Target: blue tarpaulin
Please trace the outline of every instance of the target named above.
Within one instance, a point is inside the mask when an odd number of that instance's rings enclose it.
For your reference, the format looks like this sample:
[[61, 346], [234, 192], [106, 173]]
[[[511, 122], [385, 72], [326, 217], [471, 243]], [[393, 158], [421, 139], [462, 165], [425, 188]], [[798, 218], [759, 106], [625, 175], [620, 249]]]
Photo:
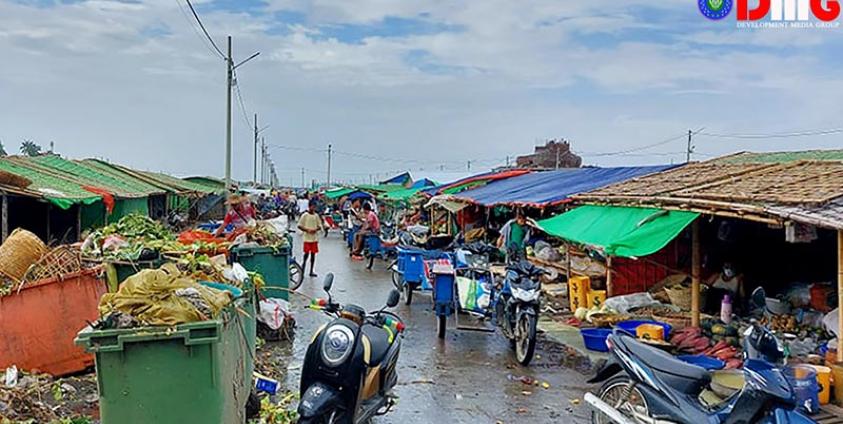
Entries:
[[409, 172], [405, 172], [386, 180], [380, 182], [380, 184], [399, 184], [404, 185], [413, 180]]
[[422, 179], [414, 182], [410, 188], [414, 188], [414, 189], [418, 188], [431, 187], [439, 185], [439, 184], [434, 181], [427, 178]]
[[484, 186], [464, 191], [453, 195], [454, 199], [468, 201], [486, 206], [509, 205], [534, 206], [538, 207], [561, 203], [572, 195], [586, 192], [636, 177], [659, 172], [679, 166], [677, 165], [663, 165], [659, 166], [600, 168], [574, 168], [532, 173], [492, 182]]

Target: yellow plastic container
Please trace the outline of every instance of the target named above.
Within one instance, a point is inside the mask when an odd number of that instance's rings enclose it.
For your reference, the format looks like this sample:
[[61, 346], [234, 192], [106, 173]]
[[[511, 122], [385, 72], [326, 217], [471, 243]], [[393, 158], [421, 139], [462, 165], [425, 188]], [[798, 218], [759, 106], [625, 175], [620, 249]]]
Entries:
[[816, 378], [821, 390], [818, 395], [820, 404], [823, 405], [830, 403], [831, 381], [832, 372], [831, 368], [825, 366], [811, 365], [816, 371], [817, 375]]
[[587, 296], [590, 289], [590, 279], [586, 276], [572, 276], [569, 280], [568, 292], [570, 304], [570, 308], [572, 312], [582, 307], [586, 309], [588, 302]]
[[831, 364], [834, 383], [835, 400], [835, 404], [839, 406], [843, 406], [843, 363]]
[[636, 329], [636, 337], [643, 339], [649, 340], [653, 340], [664, 341], [664, 327], [660, 325], [654, 324], [640, 324]]
[[607, 298], [607, 294], [606, 290], [590, 290], [587, 294], [587, 308], [598, 307], [598, 308], [602, 307]]

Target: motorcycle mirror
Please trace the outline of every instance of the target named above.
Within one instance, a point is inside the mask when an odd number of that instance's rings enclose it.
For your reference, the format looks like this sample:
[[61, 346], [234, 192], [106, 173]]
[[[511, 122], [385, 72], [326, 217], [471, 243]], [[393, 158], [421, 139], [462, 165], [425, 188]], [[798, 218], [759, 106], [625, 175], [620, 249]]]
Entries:
[[387, 307], [392, 308], [398, 305], [400, 298], [400, 294], [396, 289], [392, 289], [389, 294], [389, 296], [387, 302]]
[[323, 283], [323, 288], [325, 292], [330, 292], [330, 291], [332, 287], [334, 277], [333, 273], [328, 273], [325, 277]]

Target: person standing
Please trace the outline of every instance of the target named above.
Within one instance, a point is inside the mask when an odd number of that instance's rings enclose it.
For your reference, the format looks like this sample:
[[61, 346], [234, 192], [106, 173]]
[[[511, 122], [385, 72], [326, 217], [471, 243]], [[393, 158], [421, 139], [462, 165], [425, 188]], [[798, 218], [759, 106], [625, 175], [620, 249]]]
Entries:
[[323, 227], [322, 220], [316, 210], [317, 204], [312, 200], [308, 205], [307, 211], [300, 215], [298, 225], [298, 229], [302, 232], [303, 248], [303, 266], [306, 267], [309, 256], [310, 260], [310, 277], [317, 277], [315, 270], [315, 258], [319, 250], [318, 243], [319, 238], [318, 234], [322, 231]]
[[511, 251], [516, 252], [520, 255], [526, 247], [527, 241], [532, 237], [532, 229], [538, 226], [532, 219], [528, 219], [521, 210], [518, 210], [514, 219], [509, 220], [500, 230], [500, 236], [497, 243], [498, 248], [508, 255]]

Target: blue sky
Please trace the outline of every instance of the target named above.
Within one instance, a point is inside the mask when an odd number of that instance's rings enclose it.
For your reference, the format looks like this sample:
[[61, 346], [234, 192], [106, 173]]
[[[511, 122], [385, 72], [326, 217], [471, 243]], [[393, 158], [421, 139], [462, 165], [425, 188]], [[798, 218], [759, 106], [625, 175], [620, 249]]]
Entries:
[[[308, 179], [325, 179], [324, 150], [329, 142], [340, 152], [334, 175], [349, 180], [376, 178], [408, 167], [419, 175], [434, 170], [465, 171], [470, 159], [476, 168], [496, 165], [548, 138], [568, 138], [587, 163], [599, 165], [657, 164], [684, 161], [684, 141], [679, 140], [625, 154], [614, 154], [705, 128], [694, 140], [697, 160], [741, 150], [783, 150], [842, 147], [840, 135], [752, 140], [706, 137], [704, 133], [768, 133], [842, 127], [841, 29], [750, 30], [737, 28], [734, 14], [719, 22], [704, 19], [693, 2], [677, 0], [510, 1], [270, 0], [264, 1], [198, 0], [193, 3], [220, 49], [227, 34], [233, 35], [235, 57], [241, 59], [258, 50], [261, 56], [237, 71], [245, 112], [234, 104], [235, 177], [250, 177], [253, 144], [248, 123], [256, 111], [269, 127], [264, 133], [282, 177], [297, 181], [304, 167]], [[221, 174], [224, 133], [224, 66], [197, 28], [184, 0], [103, 1], [0, 0], [0, 46], [13, 65], [0, 68], [0, 90], [14, 100], [0, 104], [0, 140], [12, 151], [23, 138], [56, 142], [57, 150], [73, 157], [103, 157], [143, 168], [183, 174]]]

